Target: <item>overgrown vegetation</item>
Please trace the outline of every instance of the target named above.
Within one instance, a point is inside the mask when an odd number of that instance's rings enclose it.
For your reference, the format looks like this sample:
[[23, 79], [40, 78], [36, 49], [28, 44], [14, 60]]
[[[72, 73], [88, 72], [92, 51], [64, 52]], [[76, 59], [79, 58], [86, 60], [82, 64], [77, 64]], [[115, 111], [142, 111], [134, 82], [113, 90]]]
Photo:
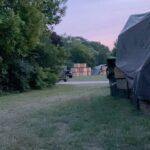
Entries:
[[57, 78], [58, 71], [60, 66], [64, 61], [65, 53], [61, 46], [60, 41], [53, 40], [57, 36], [52, 36], [52, 27], [60, 22], [61, 18], [65, 12], [65, 0], [31, 0], [33, 1], [25, 0], [12, 0], [14, 1], [6, 0], [1, 0], [0, 3], [0, 91], [22, 91], [27, 90], [33, 88], [41, 88], [45, 87], [50, 86], [56, 82]]

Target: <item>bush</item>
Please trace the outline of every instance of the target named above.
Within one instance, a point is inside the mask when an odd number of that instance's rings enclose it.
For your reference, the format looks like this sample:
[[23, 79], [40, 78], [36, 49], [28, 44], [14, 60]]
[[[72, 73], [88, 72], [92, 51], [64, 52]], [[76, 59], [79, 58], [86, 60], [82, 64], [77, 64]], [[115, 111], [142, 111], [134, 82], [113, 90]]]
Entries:
[[31, 65], [27, 62], [19, 59], [18, 60], [14, 59], [13, 61], [7, 63], [2, 63], [0, 67], [1, 67], [0, 72], [0, 90], [3, 91], [24, 91], [28, 89], [30, 89], [29, 83], [29, 79], [31, 75], [31, 73], [33, 69]]
[[36, 69], [32, 75], [31, 81], [30, 82], [30, 86], [33, 88], [37, 89], [41, 89], [47, 87], [49, 87], [55, 84], [57, 80], [57, 76], [56, 74], [51, 72], [50, 68], [45, 68], [40, 67], [36, 68]]
[[31, 77], [31, 74], [33, 70], [33, 68], [30, 63], [29, 63], [26, 61], [22, 60], [18, 59], [20, 60], [15, 60], [10, 63], [12, 64], [8, 64], [7, 76], [6, 76], [8, 81], [7, 88], [10, 91], [25, 91], [31, 88], [30, 87], [29, 81]]
[[0, 3], [0, 57], [0, 91], [24, 91], [33, 88], [40, 88], [47, 87], [53, 85], [56, 81], [59, 66], [63, 64], [62, 63], [64, 58], [64, 52], [61, 46], [61, 40], [58, 36], [47, 29], [47, 24], [52, 27], [54, 25], [58, 24], [65, 12], [65, 0], [57, 1], [47, 1], [43, 0], [39, 1], [35, 0], [31, 1], [20, 1], [16, 0], [12, 1], [8, 0], [1, 0]]

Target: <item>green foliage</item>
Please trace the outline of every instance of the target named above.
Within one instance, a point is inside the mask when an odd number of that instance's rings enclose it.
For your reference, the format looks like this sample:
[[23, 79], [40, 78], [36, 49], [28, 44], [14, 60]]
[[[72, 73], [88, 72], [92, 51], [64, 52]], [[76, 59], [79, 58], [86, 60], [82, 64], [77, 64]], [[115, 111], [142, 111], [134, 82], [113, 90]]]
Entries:
[[61, 21], [61, 17], [65, 14], [65, 0], [31, 0], [33, 1], [25, 0], [16, 0], [12, 1], [8, 0], [1, 0], [0, 3], [0, 67], [0, 91], [12, 91], [17, 90], [22, 91], [33, 88], [40, 88], [49, 86], [55, 83], [57, 79], [57, 76], [60, 65], [62, 65], [65, 55], [63, 48], [62, 49], [60, 44], [56, 45], [57, 41], [56, 39], [56, 44], [52, 43], [52, 31], [48, 31], [47, 23], [51, 29], [53, 25], [57, 24]]
[[29, 80], [30, 79], [33, 68], [27, 61], [19, 59], [15, 59], [6, 64], [2, 64], [1, 66], [0, 75], [1, 73], [0, 82], [0, 87], [1, 91], [12, 91], [16, 90], [23, 91], [29, 89], [30, 89]]
[[117, 42], [115, 42], [114, 45], [114, 47], [111, 53], [112, 56], [116, 57], [117, 46]]
[[56, 74], [52, 72], [50, 68], [46, 68], [40, 67], [36, 69], [32, 76], [32, 78], [30, 82], [30, 85], [32, 88], [39, 89], [46, 87], [50, 87], [50, 86], [54, 85], [57, 80], [57, 78]]
[[42, 44], [37, 46], [30, 54], [30, 59], [36, 63], [36, 64], [45, 68], [46, 67], [50, 67], [55, 70], [57, 70], [62, 63], [63, 63], [65, 55], [64, 49], [60, 47], [56, 47], [53, 45], [49, 43], [45, 43], [47, 44]]
[[92, 67], [101, 64], [105, 64], [106, 62], [107, 57], [110, 52], [109, 53], [109, 48], [105, 46], [98, 42], [91, 42], [86, 40], [86, 39], [79, 37], [63, 37], [63, 41], [65, 49], [68, 54], [68, 61], [66, 62], [68, 66], [70, 66], [74, 63], [87, 63], [89, 67], [90, 66]]
[[92, 66], [94, 61], [94, 54], [92, 50], [88, 47], [84, 45], [81, 43], [77, 42], [73, 42], [71, 46], [72, 47], [70, 52], [71, 52], [70, 60], [71, 58], [72, 62], [77, 63], [85, 63], [85, 62], [90, 66]]
[[23, 91], [31, 88], [30, 87], [29, 81], [31, 77], [31, 74], [33, 70], [33, 67], [27, 62], [23, 60], [14, 60], [14, 62], [11, 62], [10, 66], [9, 64], [8, 73], [8, 77], [9, 81], [8, 83], [8, 87], [10, 87], [9, 91], [10, 90], [18, 90]]

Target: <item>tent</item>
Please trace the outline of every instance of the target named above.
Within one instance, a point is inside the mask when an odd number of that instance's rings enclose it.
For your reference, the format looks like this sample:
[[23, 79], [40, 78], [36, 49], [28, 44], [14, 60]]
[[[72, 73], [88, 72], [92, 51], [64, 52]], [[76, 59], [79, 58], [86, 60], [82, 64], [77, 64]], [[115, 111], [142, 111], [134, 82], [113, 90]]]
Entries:
[[100, 64], [102, 65], [95, 66], [92, 70], [92, 75], [99, 75], [104, 72], [106, 72], [107, 65], [105, 64]]
[[103, 65], [97, 65], [99, 66], [95, 66], [92, 70], [92, 75], [100, 75], [101, 70], [102, 66]]
[[117, 47], [116, 65], [126, 76], [129, 83], [130, 87], [135, 92], [133, 92], [136, 98], [146, 100], [150, 100], [150, 12], [147, 12], [149, 13], [134, 15], [130, 16], [125, 26], [120, 34], [118, 38]]

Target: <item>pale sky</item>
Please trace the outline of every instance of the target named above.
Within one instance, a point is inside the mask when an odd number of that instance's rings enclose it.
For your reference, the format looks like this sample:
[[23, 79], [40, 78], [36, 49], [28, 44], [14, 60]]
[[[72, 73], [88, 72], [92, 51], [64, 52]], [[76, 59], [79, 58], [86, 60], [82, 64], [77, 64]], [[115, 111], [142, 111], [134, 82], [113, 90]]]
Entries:
[[126, 22], [128, 18], [131, 14], [136, 14], [148, 12], [150, 11], [150, 0], [68, 0], [67, 4], [67, 8], [65, 17], [62, 18], [62, 22], [58, 25], [55, 27], [55, 31], [60, 35], [65, 34], [73, 36], [80, 36], [87, 39], [91, 41], [98, 41], [105, 45], [110, 47], [110, 49], [112, 49], [113, 45]]

